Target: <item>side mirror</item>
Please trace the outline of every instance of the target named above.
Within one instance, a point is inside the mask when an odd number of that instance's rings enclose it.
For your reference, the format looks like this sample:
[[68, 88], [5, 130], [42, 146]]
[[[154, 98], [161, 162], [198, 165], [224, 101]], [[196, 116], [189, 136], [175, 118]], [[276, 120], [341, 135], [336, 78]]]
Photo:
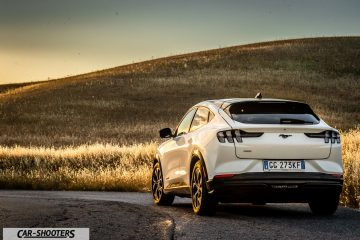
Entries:
[[173, 136], [172, 132], [170, 128], [166, 128], [162, 129], [159, 131], [161, 139], [162, 138], [168, 138], [173, 137]]

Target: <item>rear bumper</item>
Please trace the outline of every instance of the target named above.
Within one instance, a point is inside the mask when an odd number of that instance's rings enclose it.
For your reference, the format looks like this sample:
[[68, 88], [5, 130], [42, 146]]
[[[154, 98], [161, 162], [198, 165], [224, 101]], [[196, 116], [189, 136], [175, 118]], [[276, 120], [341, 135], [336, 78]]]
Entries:
[[342, 190], [343, 179], [337, 176], [321, 173], [286, 172], [269, 172], [261, 173], [247, 173], [235, 175], [230, 178], [220, 179], [216, 179], [208, 181], [207, 186], [209, 192], [216, 195], [217, 199], [221, 202], [304, 202], [308, 202], [314, 199], [321, 198], [326, 198], [326, 196], [339, 196]]

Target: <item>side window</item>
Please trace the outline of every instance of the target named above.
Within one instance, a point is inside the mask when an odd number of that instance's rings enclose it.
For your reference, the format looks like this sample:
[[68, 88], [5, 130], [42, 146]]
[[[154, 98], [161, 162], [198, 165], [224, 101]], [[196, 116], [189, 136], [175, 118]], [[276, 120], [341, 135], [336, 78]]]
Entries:
[[208, 109], [203, 107], [199, 107], [197, 111], [195, 116], [191, 125], [190, 131], [193, 131], [201, 127], [206, 124], [207, 124], [209, 116], [209, 111]]
[[209, 111], [208, 123], [209, 122], [215, 117], [213, 116], [215, 116], [213, 112]]
[[182, 134], [190, 132], [189, 131], [190, 125], [194, 115], [196, 111], [196, 109], [193, 109], [187, 113], [183, 118], [176, 131], [176, 136], [178, 136]]

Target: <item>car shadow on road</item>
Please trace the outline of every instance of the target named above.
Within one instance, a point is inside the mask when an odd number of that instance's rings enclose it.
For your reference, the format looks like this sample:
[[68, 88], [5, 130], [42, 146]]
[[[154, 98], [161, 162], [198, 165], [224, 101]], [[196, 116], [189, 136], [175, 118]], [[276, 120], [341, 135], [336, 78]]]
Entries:
[[288, 239], [290, 235], [294, 239], [357, 239], [360, 234], [360, 211], [348, 208], [340, 207], [333, 216], [317, 216], [312, 214], [307, 204], [268, 204], [264, 205], [240, 204], [219, 204], [216, 215], [209, 217], [204, 217], [193, 215], [191, 203], [178, 202], [167, 208], [168, 213], [176, 216], [185, 227], [196, 226], [196, 229], [205, 229], [207, 233], [215, 229], [227, 233], [250, 234], [252, 239], [259, 235], [261, 239], [266, 235], [271, 239]]
[[312, 215], [307, 205], [303, 204], [297, 204], [293, 206], [290, 204], [275, 204], [277, 205], [269, 204], [264, 205], [242, 204], [219, 204], [218, 208], [218, 212], [229, 213], [234, 215], [255, 216], [268, 217], [266, 216], [272, 217], [277, 216], [282, 217], [286, 216], [301, 217], [308, 217]]
[[[216, 216], [225, 216], [229, 217], [230, 215], [237, 216], [243, 215], [244, 216], [254, 216], [254, 217], [258, 216], [265, 217], [267, 216], [272, 217], [277, 216], [282, 217], [286, 216], [303, 217], [313, 216], [308, 208], [307, 210], [307, 205], [300, 206], [297, 204], [296, 208], [291, 208], [288, 203], [286, 206], [276, 205], [264, 205], [242, 204], [219, 204], [217, 207], [217, 212]], [[192, 208], [191, 203], [176, 203], [172, 205], [173, 208], [177, 208], [179, 211], [192, 213]]]
[[[253, 217], [270, 218], [274, 219], [278, 218], [299, 219], [336, 219], [340, 219], [350, 221], [356, 221], [360, 222], [360, 211], [342, 207], [339, 207], [336, 213], [332, 216], [321, 216], [313, 215], [309, 208], [307, 204], [302, 204], [297, 203], [293, 204], [268, 204], [264, 205], [242, 204], [218, 204], [216, 216], [218, 218], [237, 218], [242, 216], [245, 217]], [[192, 213], [192, 208], [191, 203], [176, 203], [171, 206], [179, 211]]]

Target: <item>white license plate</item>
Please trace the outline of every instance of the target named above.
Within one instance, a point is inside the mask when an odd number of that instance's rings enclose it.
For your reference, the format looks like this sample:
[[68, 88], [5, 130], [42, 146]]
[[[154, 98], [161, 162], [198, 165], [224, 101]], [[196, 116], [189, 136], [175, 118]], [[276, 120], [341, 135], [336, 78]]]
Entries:
[[303, 160], [264, 160], [263, 163], [263, 171], [300, 171], [305, 170], [305, 161]]

